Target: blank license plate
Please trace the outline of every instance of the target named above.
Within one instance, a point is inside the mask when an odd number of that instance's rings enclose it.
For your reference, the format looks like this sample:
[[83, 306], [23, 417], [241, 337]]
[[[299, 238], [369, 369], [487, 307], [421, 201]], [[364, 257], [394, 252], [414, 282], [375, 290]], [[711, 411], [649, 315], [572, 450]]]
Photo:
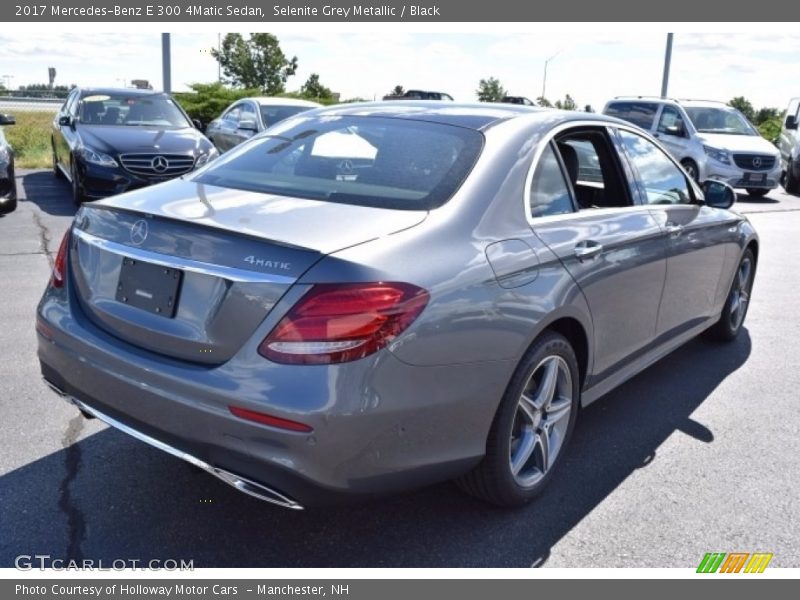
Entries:
[[766, 173], [745, 173], [744, 178], [745, 182], [758, 183], [766, 183]]
[[123, 258], [116, 294], [117, 301], [169, 318], [174, 316], [183, 273], [177, 269], [166, 267], [129, 258]]

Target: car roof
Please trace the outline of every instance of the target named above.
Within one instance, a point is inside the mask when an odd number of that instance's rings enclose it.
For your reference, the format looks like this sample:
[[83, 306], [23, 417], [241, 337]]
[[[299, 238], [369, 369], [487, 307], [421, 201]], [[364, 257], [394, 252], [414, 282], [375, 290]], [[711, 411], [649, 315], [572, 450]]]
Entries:
[[164, 92], [155, 90], [135, 88], [118, 88], [96, 87], [83, 87], [79, 88], [81, 96], [92, 95], [122, 95], [135, 96], [158, 95], [163, 94]]
[[279, 97], [249, 97], [240, 99], [240, 101], [244, 100], [256, 102], [260, 105], [270, 105], [293, 106], [322, 107], [323, 105], [319, 103], [303, 99]]
[[637, 102], [658, 104], [659, 103], [686, 106], [703, 107], [719, 107], [728, 106], [725, 102], [713, 100], [690, 99], [665, 98], [653, 96], [618, 96], [608, 101], [607, 105], [617, 102], [629, 102], [633, 101]]
[[364, 116], [393, 118], [425, 121], [458, 126], [478, 130], [485, 130], [500, 123], [522, 117], [537, 117], [552, 124], [554, 121], [595, 120], [608, 123], [625, 123], [624, 121], [604, 115], [543, 108], [514, 104], [490, 103], [459, 103], [440, 101], [393, 101], [391, 102], [379, 102], [342, 104], [320, 109], [314, 114], [336, 116]]

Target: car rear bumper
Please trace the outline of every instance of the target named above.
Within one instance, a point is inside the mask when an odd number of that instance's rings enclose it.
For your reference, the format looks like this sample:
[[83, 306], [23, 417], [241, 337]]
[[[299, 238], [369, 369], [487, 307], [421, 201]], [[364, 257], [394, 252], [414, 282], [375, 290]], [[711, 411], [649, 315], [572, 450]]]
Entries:
[[[125, 344], [98, 329], [81, 315], [73, 315], [45, 294], [38, 317], [39, 359], [44, 380], [82, 409], [129, 434], [200, 467], [243, 491], [291, 508], [334, 503], [406, 490], [449, 479], [465, 473], [481, 459], [494, 412], [514, 366], [503, 362], [414, 368], [384, 350], [375, 361], [363, 360], [336, 366], [285, 366], [273, 364], [257, 355], [250, 364], [247, 350], [224, 365], [213, 368], [174, 361]], [[235, 405], [307, 424], [314, 428], [308, 434], [278, 429], [237, 418], [228, 408]]]

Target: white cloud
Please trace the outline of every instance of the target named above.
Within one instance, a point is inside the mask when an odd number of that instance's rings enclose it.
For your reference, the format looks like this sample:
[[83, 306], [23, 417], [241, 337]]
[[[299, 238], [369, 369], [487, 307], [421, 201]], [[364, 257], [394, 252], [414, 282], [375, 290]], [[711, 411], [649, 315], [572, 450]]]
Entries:
[[[583, 29], [575, 34], [564, 28], [535, 31], [532, 24], [530, 31], [503, 33], [494, 28], [457, 33], [413, 32], [398, 28], [350, 31], [327, 28], [306, 32], [301, 27], [278, 35], [286, 55], [299, 57], [300, 68], [287, 87], [297, 89], [313, 71], [320, 74], [323, 83], [346, 97], [378, 98], [397, 85], [447, 91], [460, 101], [473, 101], [480, 78], [497, 77], [511, 93], [535, 98], [541, 94], [544, 61], [559, 51], [548, 67], [547, 94], [552, 100], [570, 93], [581, 105], [592, 104], [597, 111], [612, 96], [627, 94], [657, 95], [660, 91], [665, 35], [640, 27], [591, 33]], [[800, 36], [787, 34], [705, 33], [676, 33], [669, 95], [726, 100], [744, 94], [754, 105], [784, 107], [790, 97], [799, 95], [800, 85], [786, 74], [795, 70], [800, 50]], [[13, 75], [12, 85], [46, 81], [48, 66], [58, 68], [57, 82], [87, 85], [119, 85], [120, 81], [144, 77], [159, 87], [161, 80], [160, 34], [153, 32], [116, 33], [112, 31], [67, 34], [44, 30], [0, 34], [0, 75]], [[216, 80], [218, 67], [209, 50], [217, 44], [217, 33], [195, 30], [172, 34], [173, 88], [183, 90], [188, 82]]]

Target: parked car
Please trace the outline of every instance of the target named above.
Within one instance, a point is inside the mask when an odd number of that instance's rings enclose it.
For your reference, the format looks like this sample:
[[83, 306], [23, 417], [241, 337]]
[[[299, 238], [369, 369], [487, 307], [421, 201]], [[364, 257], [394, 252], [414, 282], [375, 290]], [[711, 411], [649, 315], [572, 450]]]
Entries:
[[[399, 102], [336, 106], [276, 124], [268, 135], [241, 145], [198, 172], [160, 186], [82, 206], [60, 244], [51, 279], [37, 310], [39, 357], [44, 380], [85, 413], [199, 467], [248, 494], [293, 509], [346, 497], [369, 497], [454, 478], [468, 492], [502, 507], [524, 504], [541, 492], [562, 460], [579, 410], [703, 331], [718, 340], [735, 340], [745, 319], [759, 251], [757, 235], [747, 218], [729, 210], [736, 193], [721, 181], [696, 184], [650, 135], [623, 121], [604, 116], [512, 106]], [[345, 138], [362, 166], [355, 176], [340, 173], [343, 157], [328, 153], [329, 141]]]
[[194, 123], [176, 101], [167, 94], [138, 89], [74, 88], [53, 121], [52, 136], [53, 171], [57, 177], [63, 176], [71, 183], [73, 200], [77, 203], [104, 197], [161, 182], [183, 175], [204, 164], [219, 154], [213, 145], [198, 129], [199, 123]]
[[624, 119], [648, 131], [659, 140], [682, 165], [689, 175], [699, 181], [710, 179], [723, 181], [735, 188], [744, 188], [751, 196], [763, 196], [779, 185], [781, 174], [780, 157], [774, 146], [760, 135], [758, 131], [738, 110], [720, 102], [693, 100], [653, 99], [645, 97], [614, 98], [605, 105], [604, 114]]
[[800, 136], [798, 132], [798, 123], [800, 119], [800, 98], [793, 98], [790, 102], [788, 107], [778, 142], [783, 173], [783, 181], [785, 190], [791, 194], [800, 194]]
[[222, 153], [227, 151], [261, 131], [289, 117], [302, 112], [321, 107], [319, 103], [298, 99], [264, 97], [243, 98], [231, 105], [216, 119], [210, 122], [206, 129], [206, 135]]
[[404, 94], [398, 95], [387, 95], [383, 97], [383, 101], [390, 100], [423, 100], [446, 101], [453, 101], [452, 96], [446, 93], [433, 91], [415, 90], [407, 90]]
[[0, 214], [4, 214], [9, 213], [15, 210], [17, 206], [17, 198], [14, 165], [14, 153], [12, 148], [8, 143], [3, 132], [3, 126], [12, 125], [16, 123], [15, 119], [12, 115], [4, 114], [0, 114]]
[[530, 106], [537, 106], [534, 102], [529, 99], [525, 97], [515, 96], [504, 96], [501, 101], [503, 103], [517, 104], [521, 105]]

